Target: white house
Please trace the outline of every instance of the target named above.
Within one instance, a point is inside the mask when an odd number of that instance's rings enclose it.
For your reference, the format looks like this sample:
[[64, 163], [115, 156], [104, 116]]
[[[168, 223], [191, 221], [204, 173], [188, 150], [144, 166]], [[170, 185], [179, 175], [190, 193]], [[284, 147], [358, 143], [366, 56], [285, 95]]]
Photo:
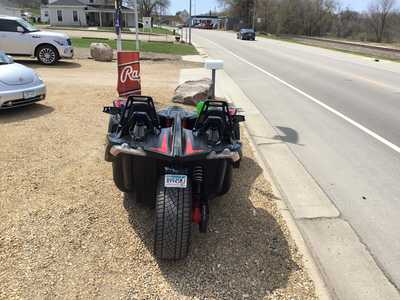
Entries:
[[[41, 6], [41, 18], [42, 22], [46, 22], [54, 26], [70, 26], [113, 27], [115, 20], [115, 9], [113, 0], [50, 0], [48, 5], [44, 6]], [[134, 10], [124, 7], [122, 9], [122, 23], [123, 27], [134, 27], [135, 25]]]
[[4, 15], [11, 16], [21, 17], [21, 9], [14, 6], [13, 2], [5, 0], [0, 0], [0, 15]]

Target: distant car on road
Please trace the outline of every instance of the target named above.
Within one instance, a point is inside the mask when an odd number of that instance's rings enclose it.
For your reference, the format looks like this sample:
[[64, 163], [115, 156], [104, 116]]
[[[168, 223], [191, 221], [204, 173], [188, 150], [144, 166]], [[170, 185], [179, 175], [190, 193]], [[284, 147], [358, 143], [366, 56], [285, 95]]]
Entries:
[[16, 107], [25, 106], [45, 99], [46, 95], [46, 89], [45, 85], [38, 75], [31, 69], [20, 64], [14, 62], [12, 58], [4, 53], [0, 51], [0, 110]]
[[256, 34], [254, 30], [252, 29], [240, 29], [240, 30], [237, 34], [237, 38], [241, 40], [255, 40]]
[[72, 58], [74, 53], [71, 41], [67, 35], [61, 33], [42, 31], [39, 30], [23, 19], [18, 17], [0, 16], [0, 50], [11, 55], [27, 55], [36, 57], [43, 64], [49, 65], [57, 63], [60, 58]]

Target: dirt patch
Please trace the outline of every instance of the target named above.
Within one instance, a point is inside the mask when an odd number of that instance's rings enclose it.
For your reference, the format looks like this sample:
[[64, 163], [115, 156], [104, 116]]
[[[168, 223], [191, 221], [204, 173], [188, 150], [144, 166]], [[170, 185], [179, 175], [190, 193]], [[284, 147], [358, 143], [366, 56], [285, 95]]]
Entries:
[[[243, 166], [234, 173], [234, 183], [231, 193], [211, 203], [210, 233], [201, 236], [195, 229], [190, 255], [186, 260], [174, 263], [157, 262], [151, 254], [153, 211], [137, 205], [127, 212], [122, 205], [122, 196], [112, 182], [111, 166], [104, 161], [104, 142], [108, 116], [101, 113], [103, 105], [108, 105], [115, 96], [116, 75], [114, 63], [101, 63], [90, 60], [76, 60], [45, 68], [31, 60], [21, 61], [35, 69], [47, 83], [48, 95], [46, 101], [26, 108], [0, 112], [0, 133], [4, 142], [0, 150], [0, 263], [0, 298], [50, 299], [54, 298], [193, 299], [315, 299], [313, 284], [304, 270], [300, 256], [276, 207], [270, 188], [245, 141]], [[181, 62], [172, 63], [144, 62], [142, 66], [143, 90], [154, 97], [158, 106], [169, 104], [178, 81], [179, 69], [191, 66]]]

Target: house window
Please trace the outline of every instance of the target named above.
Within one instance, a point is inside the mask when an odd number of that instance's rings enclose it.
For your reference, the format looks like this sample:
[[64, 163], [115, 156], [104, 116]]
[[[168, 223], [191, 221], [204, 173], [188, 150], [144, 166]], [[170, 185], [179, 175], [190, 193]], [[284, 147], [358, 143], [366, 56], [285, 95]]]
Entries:
[[45, 11], [44, 14], [45, 17], [48, 17], [49, 13], [48, 15], [48, 11]]
[[77, 11], [73, 11], [73, 20], [74, 22], [78, 22], [78, 12]]
[[61, 10], [57, 10], [57, 16], [58, 22], [62, 22], [63, 20], [62, 11]]
[[89, 0], [89, 3], [92, 4], [94, 3], [94, 0]]

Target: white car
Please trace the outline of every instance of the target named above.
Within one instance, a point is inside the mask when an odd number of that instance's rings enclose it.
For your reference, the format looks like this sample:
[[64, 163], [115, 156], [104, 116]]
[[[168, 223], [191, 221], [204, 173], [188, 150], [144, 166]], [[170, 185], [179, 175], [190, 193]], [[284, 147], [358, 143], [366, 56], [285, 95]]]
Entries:
[[11, 55], [27, 55], [36, 57], [42, 63], [48, 65], [55, 64], [60, 58], [72, 58], [74, 53], [70, 38], [66, 35], [61, 33], [41, 31], [37, 29], [29, 23], [23, 19], [16, 17], [0, 16], [0, 50]]
[[33, 70], [18, 63], [14, 63], [13, 59], [2, 52], [0, 52], [0, 110], [16, 107], [29, 105], [42, 100], [46, 98], [46, 89], [45, 85], [38, 75]]

